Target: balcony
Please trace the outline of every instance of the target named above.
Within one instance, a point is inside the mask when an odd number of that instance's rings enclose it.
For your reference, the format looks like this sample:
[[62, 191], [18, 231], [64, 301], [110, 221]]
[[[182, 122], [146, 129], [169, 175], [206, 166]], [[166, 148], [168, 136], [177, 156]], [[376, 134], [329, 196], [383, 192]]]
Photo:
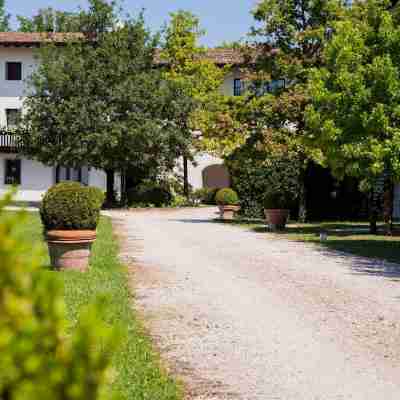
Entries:
[[11, 132], [0, 132], [0, 153], [18, 153], [21, 147], [20, 140], [17, 134], [15, 134]]

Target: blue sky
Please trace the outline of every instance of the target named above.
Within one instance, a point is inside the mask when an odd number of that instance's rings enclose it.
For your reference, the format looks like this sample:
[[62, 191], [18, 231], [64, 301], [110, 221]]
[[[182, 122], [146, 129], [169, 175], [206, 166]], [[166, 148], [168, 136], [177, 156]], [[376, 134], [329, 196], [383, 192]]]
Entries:
[[[256, 0], [124, 0], [124, 9], [131, 13], [140, 10], [142, 7], [146, 9], [146, 20], [148, 25], [154, 30], [158, 30], [168, 18], [169, 13], [178, 9], [185, 9], [191, 11], [200, 17], [203, 28], [207, 29], [207, 34], [203, 41], [204, 45], [214, 46], [224, 41], [230, 41], [237, 40], [245, 36], [253, 22], [250, 11], [256, 3]], [[75, 10], [79, 5], [84, 7], [87, 1], [81, 0], [6, 0], [6, 5], [7, 9], [13, 16], [18, 15], [32, 16], [38, 8], [51, 6], [58, 9], [67, 10]], [[15, 24], [15, 17], [13, 21]]]

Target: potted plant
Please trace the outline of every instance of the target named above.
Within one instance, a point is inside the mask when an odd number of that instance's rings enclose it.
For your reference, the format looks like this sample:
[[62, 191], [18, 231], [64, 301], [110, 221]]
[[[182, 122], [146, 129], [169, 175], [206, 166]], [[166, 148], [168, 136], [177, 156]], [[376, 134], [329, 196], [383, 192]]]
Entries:
[[88, 267], [91, 250], [92, 245], [96, 238], [96, 230], [100, 215], [100, 211], [105, 198], [103, 192], [99, 189], [91, 187], [87, 187], [75, 182], [64, 182], [54, 186], [48, 190], [43, 199], [40, 211], [41, 218], [44, 226], [45, 234], [45, 238], [47, 242], [52, 266], [57, 269], [72, 269], [84, 272]]
[[230, 188], [226, 188], [218, 191], [215, 198], [220, 211], [220, 215], [221, 219], [228, 220], [233, 220], [234, 216], [240, 209], [239, 202], [239, 198], [236, 192]]
[[290, 198], [288, 194], [283, 192], [277, 192], [273, 193], [270, 193], [265, 196], [264, 205], [265, 209], [264, 210], [265, 216], [269, 224], [269, 227], [273, 230], [281, 230], [285, 229], [286, 224], [288, 220], [290, 212]]

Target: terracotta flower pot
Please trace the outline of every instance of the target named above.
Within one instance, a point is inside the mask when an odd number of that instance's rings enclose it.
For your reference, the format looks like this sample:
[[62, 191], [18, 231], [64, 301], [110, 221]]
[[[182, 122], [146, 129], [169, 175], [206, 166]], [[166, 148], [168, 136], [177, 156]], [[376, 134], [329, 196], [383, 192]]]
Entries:
[[285, 229], [286, 224], [289, 217], [289, 213], [290, 211], [286, 209], [266, 209], [265, 211], [264, 209], [265, 215], [271, 229], [274, 230], [281, 230]]
[[240, 206], [230, 205], [219, 205], [220, 217], [221, 219], [226, 220], [233, 220], [234, 218], [235, 213], [236, 213], [240, 210]]
[[54, 230], [46, 232], [46, 238], [48, 245], [51, 264], [53, 267], [59, 270], [74, 270], [83, 272], [87, 271], [90, 257], [92, 244], [96, 239], [96, 231], [88, 230], [74, 230], [70, 231], [58, 230]]

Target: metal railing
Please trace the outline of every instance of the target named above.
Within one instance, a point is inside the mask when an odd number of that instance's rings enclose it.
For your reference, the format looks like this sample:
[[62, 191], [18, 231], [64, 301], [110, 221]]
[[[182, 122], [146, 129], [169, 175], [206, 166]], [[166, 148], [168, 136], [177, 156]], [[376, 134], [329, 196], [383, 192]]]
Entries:
[[14, 152], [18, 151], [21, 147], [20, 139], [18, 135], [11, 132], [6, 132], [8, 133], [1, 132], [0, 135], [0, 151], [3, 152]]

